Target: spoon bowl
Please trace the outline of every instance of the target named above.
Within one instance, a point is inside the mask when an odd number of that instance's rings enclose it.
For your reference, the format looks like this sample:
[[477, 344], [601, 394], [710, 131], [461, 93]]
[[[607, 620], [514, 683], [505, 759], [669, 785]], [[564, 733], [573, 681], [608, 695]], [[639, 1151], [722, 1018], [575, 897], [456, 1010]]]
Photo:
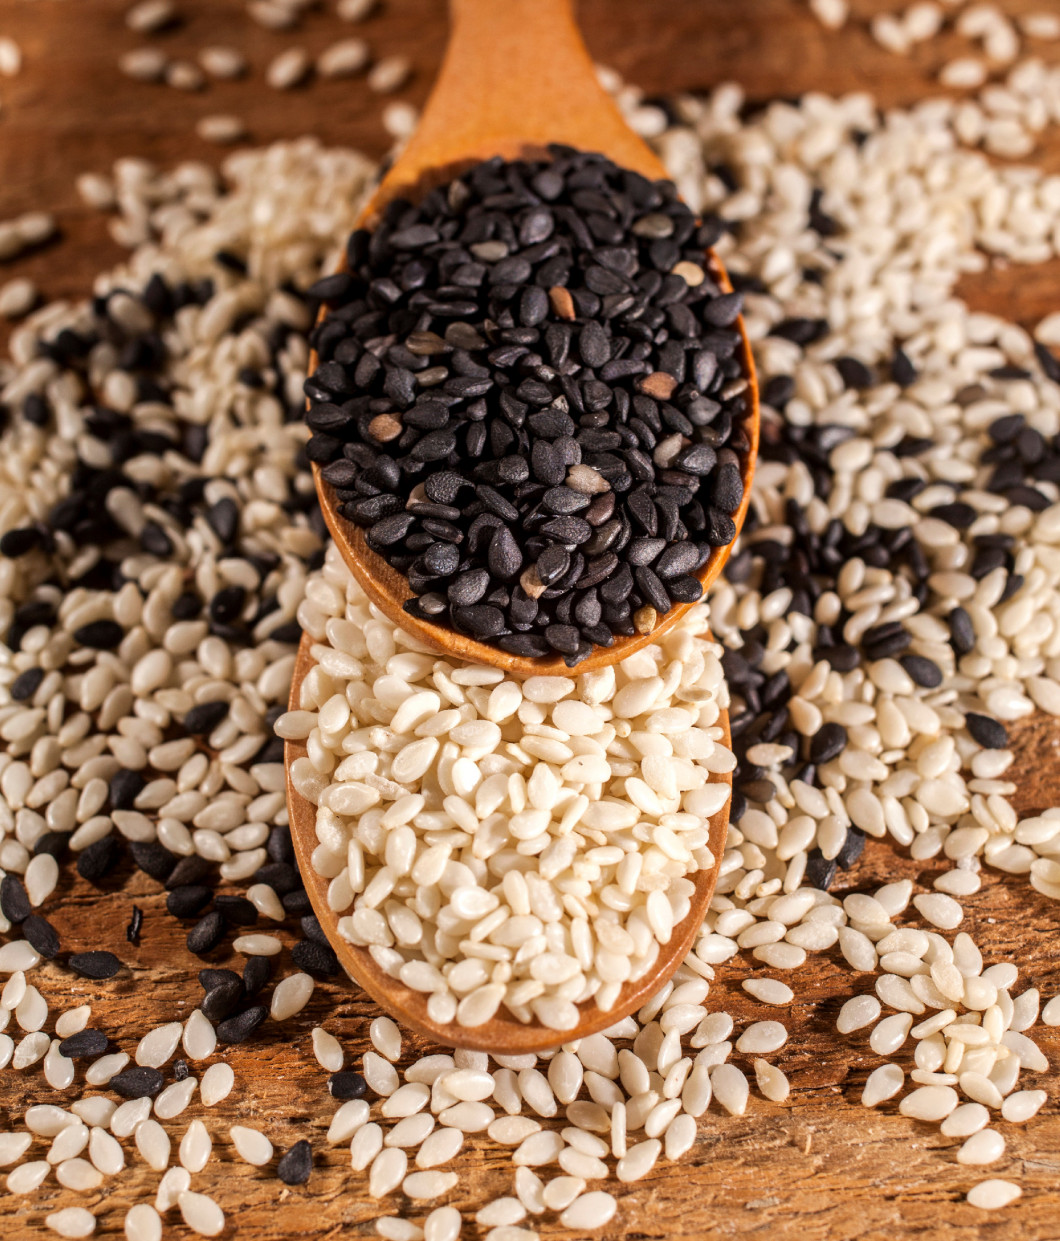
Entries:
[[[709, 845], [715, 864], [690, 876], [695, 886], [689, 913], [674, 929], [669, 942], [661, 947], [653, 966], [640, 979], [625, 984], [614, 1007], [603, 1012], [591, 1001], [580, 1006], [577, 1027], [560, 1032], [536, 1023], [523, 1024], [501, 1008], [493, 1018], [479, 1026], [441, 1025], [428, 1015], [426, 994], [412, 990], [386, 973], [366, 949], [349, 943], [338, 931], [338, 919], [348, 911], [336, 912], [327, 903], [329, 880], [315, 871], [311, 858], [316, 845], [316, 808], [294, 786], [291, 774], [293, 762], [307, 753], [304, 742], [286, 741], [285, 760], [290, 828], [299, 869], [317, 918], [346, 973], [403, 1026], [442, 1044], [506, 1055], [543, 1051], [606, 1029], [642, 1006], [674, 973], [691, 948], [701, 926], [716, 885], [727, 832], [729, 802], [709, 820]], [[299, 709], [301, 683], [313, 666], [311, 637], [303, 634], [292, 680], [290, 710]], [[725, 746], [730, 744], [728, 714], [722, 710], [719, 720]], [[731, 787], [732, 774], [714, 775], [711, 780]]]
[[[603, 154], [616, 164], [656, 181], [669, 175], [654, 153], [629, 127], [602, 86], [576, 26], [568, 0], [451, 0], [452, 30], [440, 73], [416, 132], [359, 214], [358, 225], [370, 229], [385, 206], [396, 197], [413, 200], [490, 157], [542, 158], [552, 142]], [[597, 647], [572, 671], [559, 654], [536, 657], [519, 656], [406, 612], [403, 605], [413, 596], [406, 578], [368, 545], [364, 531], [340, 515], [336, 495], [315, 464], [312, 469], [325, 522], [349, 569], [373, 604], [388, 618], [430, 648], [448, 656], [498, 668], [515, 677], [581, 674], [621, 661], [671, 628], [693, 604], [677, 603], [659, 617], [651, 632], [616, 638], [610, 647]], [[740, 462], [744, 498], [732, 518], [739, 533], [749, 504], [759, 437], [759, 398], [751, 349], [741, 317], [741, 368], [748, 385], [749, 407], [742, 424], [750, 444]], [[696, 575], [706, 590], [720, 574], [733, 546], [716, 547]], [[704, 267], [726, 293], [732, 287], [718, 257], [708, 250]], [[318, 364], [315, 351], [310, 357], [310, 375]]]

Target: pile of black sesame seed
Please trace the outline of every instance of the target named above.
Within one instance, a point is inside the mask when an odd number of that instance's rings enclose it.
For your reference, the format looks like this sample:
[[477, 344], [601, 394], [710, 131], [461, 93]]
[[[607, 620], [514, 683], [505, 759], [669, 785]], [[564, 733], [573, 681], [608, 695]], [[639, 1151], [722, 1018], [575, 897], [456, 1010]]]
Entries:
[[750, 406], [737, 323], [742, 295], [721, 290], [704, 253], [723, 232], [720, 220], [697, 221], [668, 181], [652, 182], [597, 155], [556, 147], [549, 162], [485, 162], [417, 204], [391, 202], [373, 231], [358, 230], [349, 238], [348, 271], [323, 279], [311, 290], [329, 309], [311, 337], [320, 362], [307, 384], [310, 459], [320, 465], [342, 516], [366, 529], [368, 544], [407, 577], [413, 594], [406, 609], [525, 657], [560, 652], [571, 666], [616, 636], [650, 631], [658, 615], [703, 593], [696, 574], [715, 548], [730, 544], [743, 494], [741, 464], [750, 444], [743, 422]]
[[[209, 428], [174, 417], [172, 431], [146, 430], [130, 415], [96, 404], [85, 412], [86, 429], [99, 451], [93, 461], [76, 460], [67, 493], [41, 521], [8, 531], [0, 539], [0, 557], [25, 560], [28, 592], [0, 639], [17, 653], [27, 633], [38, 626], [59, 627], [57, 604], [60, 592], [78, 589], [118, 592], [129, 580], [122, 566], [130, 558], [169, 562], [176, 551], [162, 524], [148, 520], [134, 538], [112, 515], [106, 500], [113, 491], [128, 490], [143, 504], [157, 506], [184, 531], [203, 519], [220, 541], [222, 556], [247, 562], [258, 578], [258, 588], [229, 585], [204, 598], [193, 574], [172, 607], [173, 622], [200, 618], [234, 650], [255, 645], [255, 627], [279, 609], [278, 590], [286, 571], [279, 555], [264, 552], [242, 533], [241, 504], [229, 496], [209, 504], [205, 496], [211, 477], [201, 466], [208, 444]], [[225, 951], [225, 940], [260, 921], [256, 906], [240, 893], [218, 891], [218, 865], [198, 855], [179, 856], [156, 841], [127, 841], [114, 831], [75, 852], [70, 849], [71, 831], [45, 830], [33, 843], [31, 855], [48, 854], [99, 890], [119, 888], [133, 866], [165, 888], [168, 913], [190, 923], [186, 946], [201, 959]], [[103, 344], [114, 347], [118, 368], [135, 379], [138, 400], [174, 406], [166, 336], [183, 306], [206, 304], [217, 290], [212, 279], [172, 285], [156, 273], [141, 290], [117, 289], [92, 301], [91, 325], [77, 332], [67, 328], [42, 343], [40, 352], [87, 389], [90, 355]], [[284, 926], [302, 934], [290, 952], [293, 965], [320, 980], [338, 975], [339, 964], [315, 916], [298, 870], [288, 825], [272, 824], [266, 841], [267, 861], [242, 884], [268, 884], [289, 916]], [[224, 1044], [248, 1039], [269, 1014], [261, 995], [272, 975], [272, 958], [252, 955], [240, 975], [229, 969], [203, 968], [197, 976], [204, 993], [200, 1005]], [[45, 911], [33, 910], [21, 878], [9, 873], [0, 881], [0, 911], [41, 956], [81, 977], [106, 981], [126, 968], [117, 955], [106, 950], [67, 953]], [[284, 353], [296, 329], [279, 323], [271, 327], [269, 365], [239, 372], [238, 387], [269, 392], [282, 401], [289, 423], [302, 419], [301, 405], [287, 402]], [[199, 703], [168, 725], [167, 738], [192, 737], [206, 750], [210, 733], [229, 715], [227, 699]], [[135, 810], [140, 794], [157, 773], [121, 766], [110, 778], [104, 813]], [[100, 619], [77, 628], [70, 636], [74, 653], [108, 652], [119, 648], [127, 632], [116, 620]], [[300, 485], [292, 485], [284, 509], [291, 522], [302, 521], [323, 536], [326, 532], [303, 458]], [[17, 406], [0, 406], [0, 429], [18, 419], [56, 435], [55, 414], [46, 396], [32, 392]], [[136, 1067], [111, 1082], [126, 1098], [157, 1094], [164, 1084], [158, 1071]], [[246, 765], [282, 763], [284, 742], [272, 735], [272, 726], [287, 704], [278, 702], [265, 713], [262, 744]], [[125, 467], [135, 457], [164, 455], [179, 462], [170, 482], [151, 483]], [[109, 311], [113, 297], [126, 293], [137, 299], [153, 323], [147, 330], [133, 331]], [[34, 665], [10, 683], [11, 699], [30, 706], [46, 672]], [[269, 630], [278, 655], [293, 651], [301, 632], [293, 619]], [[134, 945], [152, 929], [134, 904], [125, 937]], [[68, 573], [71, 546], [96, 552], [78, 576]], [[246, 272], [239, 256], [224, 251], [215, 256], [219, 272]], [[323, 549], [302, 561], [309, 572], [323, 564]], [[312, 309], [309, 295], [290, 290]], [[60, 902], [58, 889], [47, 904]]]
[[[872, 523], [858, 536], [835, 519], [821, 533], [812, 530], [797, 502], [787, 501], [783, 522], [795, 535], [787, 542], [757, 534], [759, 522], [753, 507], [748, 513], [740, 548], [728, 561], [723, 574], [731, 583], [753, 582], [763, 597], [782, 587], [792, 588], [791, 612], [811, 617], [822, 593], [836, 590], [840, 569], [854, 557], [905, 578], [921, 608], [930, 604], [930, 564], [911, 527], [885, 529]], [[726, 649], [722, 664], [734, 702], [729, 719], [736, 760], [731, 817], [737, 823], [751, 802], [768, 803], [778, 794], [770, 771], [749, 761], [747, 751], [761, 742], [789, 746], [793, 757], [779, 769], [785, 780], [818, 785], [818, 767], [840, 756], [849, 743], [846, 729], [837, 722], [826, 722], [812, 738], [801, 737], [790, 722], [788, 704], [794, 692], [786, 670], [768, 674], [761, 667], [769, 639], [768, 626], [761, 623], [741, 632], [742, 646]], [[1047, 441], [1018, 414], [998, 418], [987, 430], [992, 443], [979, 459], [995, 466], [986, 488], [1035, 511], [1048, 506], [1047, 497], [1032, 486], [1036, 480], [1060, 481], [1060, 436]], [[844, 607], [835, 625], [818, 625], [812, 655], [841, 673], [882, 658], [895, 658], [916, 685], [930, 690], [942, 686], [943, 672], [933, 660], [909, 651], [914, 637], [899, 620], [868, 628], [854, 646], [841, 636], [852, 614]], [[762, 420], [761, 459], [790, 465], [801, 462], [812, 475], [815, 495], [826, 500], [834, 487], [829, 454], [856, 432], [841, 425], [798, 426], [768, 413]], [[999, 567], [1007, 573], [1001, 600], [1009, 599], [1025, 581], [1014, 569], [1014, 537], [991, 533], [974, 538], [975, 555], [967, 572], [978, 581]], [[864, 850], [866, 834], [852, 823], [837, 855], [828, 860], [817, 846], [809, 852], [805, 882], [828, 890], [839, 871], [851, 868]], [[998, 719], [967, 711], [964, 725], [982, 748], [1007, 749], [1008, 731]], [[954, 654], [958, 660], [976, 647], [972, 617], [958, 604], [945, 617]], [[966, 502], [955, 500], [928, 509], [928, 515], [964, 530], [977, 514]], [[762, 385], [763, 404], [781, 412], [795, 390], [790, 376], [774, 376]], [[928, 485], [911, 476], [889, 484], [887, 497], [910, 501]], [[918, 376], [900, 348], [890, 369], [895, 381], [906, 387]], [[933, 441], [905, 439], [892, 450], [897, 457], [915, 457], [934, 446]], [[971, 400], [983, 396], [979, 390], [965, 394]]]

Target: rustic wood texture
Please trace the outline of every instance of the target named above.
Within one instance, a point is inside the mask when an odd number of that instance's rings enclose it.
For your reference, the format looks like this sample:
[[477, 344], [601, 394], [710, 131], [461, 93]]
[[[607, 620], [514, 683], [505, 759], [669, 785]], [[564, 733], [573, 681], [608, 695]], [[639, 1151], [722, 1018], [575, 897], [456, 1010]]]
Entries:
[[[858, 1103], [864, 1079], [877, 1062], [862, 1034], [840, 1039], [833, 1029], [838, 1006], [855, 990], [867, 990], [831, 952], [797, 973], [788, 1047], [773, 1057], [792, 1077], [793, 1097], [782, 1107], [755, 1098], [743, 1119], [708, 1112], [694, 1150], [677, 1167], [661, 1163], [645, 1181], [618, 1190], [622, 1208], [603, 1238], [774, 1238], [778, 1241], [896, 1241], [900, 1239], [1052, 1241], [1060, 1234], [1060, 1125], [1053, 1075], [1044, 1082], [1053, 1098], [1027, 1127], [1003, 1126], [1010, 1141], [1005, 1159], [986, 1171], [956, 1165], [956, 1142], [898, 1115], [893, 1101], [870, 1113]], [[253, 62], [253, 78], [189, 96], [116, 78], [115, 56], [140, 42], [124, 28], [119, 0], [0, 0], [0, 28], [24, 47], [26, 68], [15, 80], [0, 79], [0, 219], [35, 206], [57, 210], [67, 240], [0, 269], [0, 281], [22, 272], [37, 280], [48, 297], [84, 295], [95, 272], [120, 256], [102, 220], [77, 205], [73, 176], [131, 153], [167, 162], [192, 156], [218, 163], [224, 154], [193, 136], [194, 118], [222, 110], [245, 116], [255, 142], [312, 132], [380, 155], [390, 144], [379, 123], [380, 104], [362, 82], [317, 83], [283, 96], [261, 86], [262, 70], [273, 52], [295, 39], [313, 51], [354, 30], [322, 11], [308, 15], [303, 31], [281, 37], [248, 22], [236, 0], [178, 0], [189, 21], [163, 40], [184, 55], [208, 41], [242, 46]], [[238, 1074], [233, 1095], [211, 1111], [196, 1105], [168, 1128], [178, 1139], [191, 1115], [202, 1115], [214, 1137], [217, 1157], [194, 1184], [217, 1195], [228, 1215], [224, 1238], [266, 1241], [372, 1236], [371, 1220], [403, 1209], [400, 1197], [376, 1203], [367, 1197], [365, 1176], [350, 1172], [345, 1147], [328, 1150], [323, 1139], [332, 1109], [308, 1034], [322, 1020], [345, 1041], [351, 1063], [367, 1047], [367, 1025], [376, 1010], [347, 985], [319, 985], [310, 1004], [275, 1041], [265, 1037], [222, 1053]], [[837, 36], [823, 33], [798, 0], [666, 0], [582, 0], [579, 13], [592, 53], [653, 93], [707, 87], [726, 77], [743, 82], [754, 99], [801, 91], [869, 89], [886, 104], [909, 102], [924, 93], [940, 55], [933, 45], [906, 62], [876, 47], [859, 24]], [[123, 872], [100, 893], [68, 880], [49, 904], [68, 950], [110, 946], [132, 967], [130, 977], [102, 985], [74, 980], [53, 964], [40, 971], [40, 988], [61, 1007], [90, 998], [97, 1023], [129, 1050], [151, 1025], [189, 1014], [200, 994], [181, 927], [165, 913], [163, 893], [145, 876]], [[991, 961], [1012, 959], [1045, 997], [1060, 991], [1060, 909], [1017, 880], [989, 875], [981, 893], [967, 901], [966, 925]], [[45, 1241], [44, 1213], [82, 1201], [101, 1216], [96, 1236], [118, 1238], [127, 1206], [153, 1193], [158, 1180], [132, 1152], [130, 1172], [83, 1199], [50, 1184], [27, 1200], [0, 1195], [0, 1235], [7, 1241]], [[441, 0], [392, 0], [362, 30], [379, 51], [411, 54], [418, 74], [406, 96], [421, 103], [441, 54], [446, 24]], [[1028, 321], [1055, 307], [1059, 262], [1032, 269], [993, 268], [967, 291], [974, 303]], [[226, 1133], [239, 1122], [263, 1127], [280, 1150], [309, 1132], [318, 1164], [307, 1187], [287, 1189], [271, 1174], [236, 1162]], [[1021, 812], [1057, 804], [1060, 782], [1056, 725], [1034, 722], [1017, 729]], [[512, 1185], [509, 1153], [475, 1139], [454, 1162], [462, 1181], [448, 1200], [468, 1214]], [[900, 875], [930, 881], [941, 865], [919, 866], [872, 842], [843, 887], [866, 888]], [[1026, 1187], [1023, 1199], [998, 1216], [976, 1211], [962, 1201], [969, 1186], [987, 1175], [1010, 1175]], [[54, 1094], [37, 1070], [2, 1075], [0, 1124]], [[709, 1002], [743, 1019], [768, 1015], [739, 988], [747, 967], [738, 962], [721, 968]], [[146, 913], [141, 948], [126, 945], [124, 933], [133, 899]], [[1054, 1065], [1060, 1055], [1060, 1031], [1038, 1028], [1039, 1041]], [[1046, 140], [1042, 165], [1060, 168], [1060, 135]], [[858, 16], [893, 7], [889, 0], [854, 0]], [[172, 1211], [165, 1236], [193, 1237]], [[1039, 0], [1010, 0], [1013, 12], [1049, 6]], [[404, 1062], [424, 1046], [410, 1038]], [[234, 964], [221, 950], [208, 964]], [[36, 1142], [29, 1157], [43, 1159], [44, 1143]], [[544, 1236], [571, 1236], [547, 1223]], [[468, 1221], [464, 1236], [484, 1233]]]

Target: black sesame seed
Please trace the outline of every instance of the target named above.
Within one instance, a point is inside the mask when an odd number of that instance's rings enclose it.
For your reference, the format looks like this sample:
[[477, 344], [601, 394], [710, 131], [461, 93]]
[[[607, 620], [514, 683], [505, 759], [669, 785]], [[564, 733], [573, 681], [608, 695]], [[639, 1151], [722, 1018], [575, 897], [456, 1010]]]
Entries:
[[22, 935], [41, 956], [47, 959], [52, 959], [58, 954], [60, 947], [60, 941], [58, 933], [49, 921], [39, 914], [30, 914], [23, 919], [21, 926]]
[[133, 809], [136, 799], [147, 783], [142, 774], [138, 771], [122, 768], [111, 777], [109, 789], [110, 800], [112, 809], [117, 810], [128, 810]]
[[280, 1159], [277, 1166], [277, 1177], [287, 1185], [300, 1185], [307, 1182], [313, 1170], [312, 1151], [308, 1140], [302, 1139], [294, 1144]]
[[823, 338], [830, 331], [828, 322], [823, 319], [815, 319], [800, 317], [783, 319], [771, 329], [771, 335], [790, 340], [795, 343], [803, 345], [811, 344]]
[[286, 912], [294, 916], [301, 916], [311, 910], [311, 903], [307, 892], [303, 888], [284, 894], [281, 898], [281, 902]]
[[234, 500], [229, 497], [225, 497], [218, 501], [208, 509], [206, 516], [208, 523], [223, 544], [229, 544], [233, 542], [238, 531], [239, 519], [239, 510]]
[[995, 419], [988, 428], [988, 435], [997, 444], [1007, 443], [1015, 440], [1027, 424], [1023, 414], [1009, 414]]
[[[280, 863], [289, 867], [294, 860], [294, 851], [289, 828], [284, 825], [277, 825], [271, 828], [266, 845], [267, 854], [273, 863]], [[261, 868], [255, 875], [255, 883], [270, 883], [261, 877]]]
[[504, 615], [500, 608], [484, 605], [476, 605], [471, 607], [453, 609], [452, 618], [456, 628], [469, 633], [480, 639], [495, 637], [504, 631]]
[[0, 911], [7, 920], [13, 924], [19, 924], [32, 915], [32, 907], [22, 882], [14, 875], [6, 874], [0, 882]]
[[955, 501], [950, 503], [937, 506], [930, 511], [930, 515], [953, 526], [958, 529], [967, 529], [975, 520], [978, 515], [975, 509], [970, 505], [959, 501]]
[[814, 848], [809, 854], [804, 876], [806, 882], [811, 886], [824, 891], [828, 891], [834, 881], [838, 866], [835, 859], [825, 859], [818, 848]]
[[225, 924], [223, 916], [215, 911], [206, 915], [192, 928], [187, 937], [187, 944], [188, 950], [196, 954], [204, 954], [218, 946], [224, 936], [225, 930]]
[[659, 578], [666, 580], [676, 578], [689, 573], [698, 567], [699, 553], [695, 544], [688, 542], [674, 544], [665, 550], [655, 563], [655, 571]]
[[244, 1000], [244, 989], [242, 979], [236, 974], [210, 989], [199, 1005], [205, 1016], [212, 1022], [219, 1022], [231, 1016]]
[[44, 670], [38, 666], [22, 672], [11, 684], [9, 690], [11, 697], [16, 701], [28, 701], [33, 697], [44, 678]]
[[177, 1082], [186, 1080], [190, 1075], [190, 1069], [185, 1059], [179, 1059], [174, 1064], [174, 1077]]
[[334, 1098], [342, 1100], [350, 1100], [362, 1098], [365, 1094], [367, 1089], [365, 1080], [361, 1074], [352, 1070], [336, 1072], [328, 1078], [328, 1090]]
[[863, 634], [862, 647], [867, 657], [872, 660], [896, 657], [912, 643], [912, 637], [899, 622], [891, 622], [884, 625], [872, 627]]
[[198, 973], [198, 981], [205, 991], [209, 991], [230, 981], [240, 982], [240, 976], [236, 971], [225, 968], [207, 968], [201, 969]]
[[761, 391], [761, 402], [781, 411], [795, 393], [796, 387], [794, 378], [786, 375], [773, 376], [763, 384]]
[[14, 559], [22, 556], [42, 546], [46, 542], [47, 534], [44, 529], [34, 526], [11, 529], [0, 538], [0, 555]]
[[217, 1027], [216, 1032], [219, 1040], [224, 1043], [231, 1044], [243, 1043], [258, 1028], [268, 1015], [268, 1009], [260, 1006], [254, 1006], [221, 1022]]
[[847, 742], [847, 736], [846, 729], [840, 724], [833, 722], [826, 722], [812, 738], [810, 744], [810, 759], [817, 767], [837, 757], [845, 749]]
[[847, 389], [862, 390], [871, 387], [876, 382], [872, 369], [859, 359], [847, 356], [836, 359], [834, 364]]
[[947, 618], [951, 636], [951, 644], [958, 655], [966, 654], [974, 650], [976, 642], [974, 626], [968, 613], [962, 607], [956, 607], [949, 614]]
[[936, 688], [942, 684], [943, 677], [941, 669], [930, 659], [915, 655], [902, 655], [899, 661], [902, 666], [916, 684], [926, 688]]
[[124, 1099], [153, 1098], [162, 1090], [164, 1083], [163, 1075], [159, 1070], [145, 1066], [135, 1066], [122, 1071], [110, 1080], [109, 1087]]
[[202, 601], [197, 594], [190, 592], [184, 592], [174, 602], [171, 609], [174, 620], [183, 620], [196, 619], [202, 612]]
[[226, 701], [213, 701], [198, 704], [186, 713], [183, 723], [186, 732], [192, 735], [205, 735], [211, 732], [228, 715], [229, 705]]
[[106, 980], [116, 975], [121, 970], [121, 962], [113, 953], [101, 950], [95, 950], [71, 955], [68, 960], [69, 967], [80, 976], [95, 980]]
[[144, 917], [142, 909], [139, 906], [133, 905], [131, 917], [126, 929], [126, 937], [128, 942], [134, 945], [138, 945], [140, 940]]
[[174, 550], [172, 541], [162, 526], [155, 522], [150, 521], [145, 523], [140, 535], [140, 544], [144, 551], [160, 558], [165, 558], [171, 556]]
[[124, 630], [117, 622], [110, 620], [97, 620], [84, 625], [75, 630], [73, 636], [76, 642], [85, 647], [101, 650], [113, 650], [121, 643], [124, 637]]
[[240, 585], [232, 585], [223, 588], [215, 593], [210, 602], [209, 610], [211, 618], [216, 622], [223, 624], [227, 624], [236, 620], [242, 612], [246, 598], [246, 588]]
[[273, 968], [273, 958], [262, 956], [249, 957], [244, 967], [242, 979], [244, 990], [247, 997], [252, 997], [260, 992], [270, 979]]
[[[292, 850], [289, 860], [274, 861], [261, 867], [254, 873], [253, 882], [269, 885], [281, 897], [303, 886], [298, 872], [292, 864], [293, 856]], [[289, 830], [286, 839], [289, 843]]]
[[164, 881], [167, 890], [172, 890], [184, 885], [196, 885], [213, 874], [213, 870], [209, 862], [197, 854], [187, 856], [182, 857], [178, 860]]
[[[143, 842], [130, 842], [129, 849], [136, 866], [158, 882], [165, 883], [179, 859], [157, 841], [145, 841]], [[112, 804], [114, 804], [114, 786], [112, 780], [111, 791]]]
[[840, 869], [849, 870], [863, 853], [867, 835], [859, 828], [852, 824], [847, 828], [847, 832], [844, 842], [835, 858], [835, 862]]
[[83, 879], [96, 885], [115, 867], [120, 855], [120, 849], [117, 840], [112, 836], [105, 836], [89, 845], [78, 854], [77, 867], [78, 872]]
[[1054, 383], [1060, 383], [1060, 362], [1049, 348], [1039, 342], [1034, 342], [1035, 354], [1045, 376]]
[[973, 739], [982, 747], [988, 749], [1005, 749], [1008, 745], [1008, 734], [1003, 724], [993, 718], [976, 713], [968, 712], [965, 717], [966, 726]]
[[900, 348], [896, 348], [891, 364], [891, 379], [901, 387], [908, 387], [918, 379], [918, 371], [906, 352]]
[[103, 1032], [93, 1029], [85, 1029], [59, 1042], [59, 1053], [70, 1060], [96, 1057], [103, 1054], [108, 1044], [108, 1038]]
[[169, 913], [175, 917], [182, 918], [196, 917], [212, 900], [212, 890], [204, 885], [186, 884], [175, 888], [168, 893], [166, 900], [166, 906]]
[[338, 960], [332, 948], [304, 938], [293, 946], [291, 954], [293, 965], [317, 978], [327, 978], [335, 976], [339, 971]]
[[233, 894], [217, 895], [214, 900], [214, 908], [221, 913], [229, 924], [236, 926], [251, 926], [257, 921], [258, 911], [251, 901], [245, 897]]

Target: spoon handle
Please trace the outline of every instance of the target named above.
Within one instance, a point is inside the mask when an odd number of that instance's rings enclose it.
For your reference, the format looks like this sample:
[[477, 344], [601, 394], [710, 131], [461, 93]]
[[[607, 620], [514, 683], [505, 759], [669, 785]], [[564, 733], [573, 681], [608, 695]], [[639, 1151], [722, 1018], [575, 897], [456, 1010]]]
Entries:
[[655, 179], [666, 175], [655, 155], [629, 127], [597, 79], [595, 69], [573, 17], [570, 0], [450, 0], [451, 30], [443, 64], [416, 132], [378, 191], [373, 209], [415, 187], [447, 181], [460, 166], [497, 155], [512, 158], [522, 154], [540, 154], [550, 141], [604, 153], [615, 162]]

